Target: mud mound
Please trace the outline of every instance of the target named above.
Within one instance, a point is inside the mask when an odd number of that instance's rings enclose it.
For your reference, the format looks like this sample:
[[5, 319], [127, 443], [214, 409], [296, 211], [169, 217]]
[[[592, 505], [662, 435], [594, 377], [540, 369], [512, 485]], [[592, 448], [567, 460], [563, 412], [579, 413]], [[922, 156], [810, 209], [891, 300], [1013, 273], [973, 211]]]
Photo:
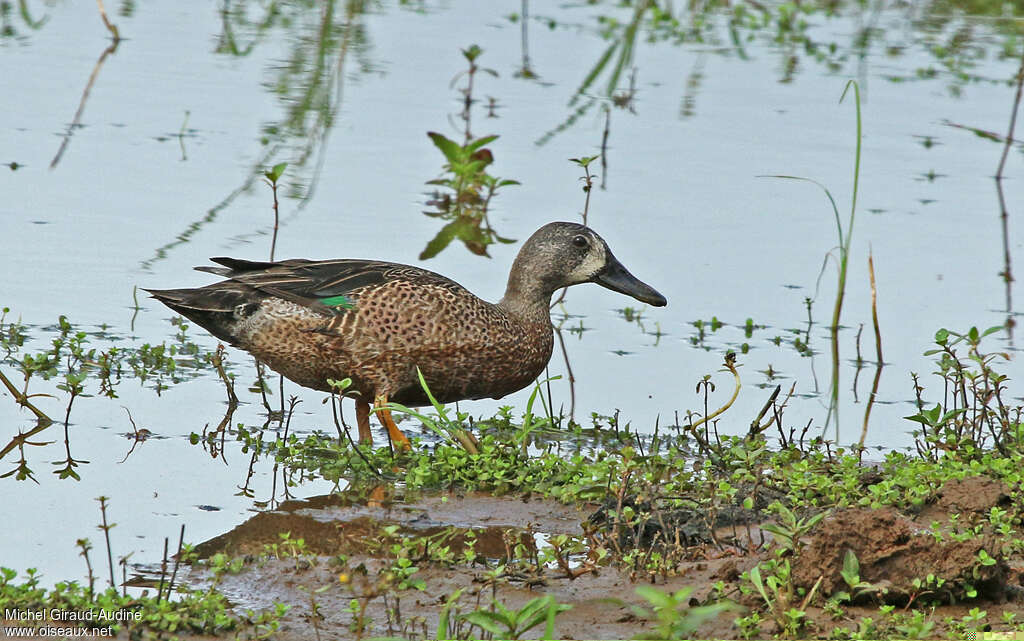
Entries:
[[[928, 532], [893, 509], [846, 509], [827, 516], [812, 534], [812, 538], [793, 563], [793, 576], [796, 584], [810, 589], [822, 575], [821, 593], [828, 596], [839, 590], [851, 591], [841, 575], [846, 550], [852, 550], [858, 559], [860, 580], [875, 585], [870, 593], [885, 603], [903, 604], [920, 597], [945, 601], [965, 599], [972, 587], [982, 597], [997, 599], [1005, 593], [1008, 571], [995, 540], [990, 538], [973, 538], [961, 542], [949, 540], [938, 541]], [[997, 562], [983, 566], [978, 557], [979, 550], [984, 550]], [[935, 578], [926, 586], [914, 586], [914, 579], [924, 581], [930, 575]]]
[[1009, 488], [1001, 481], [986, 476], [977, 476], [963, 479], [956, 479], [945, 483], [938, 491], [935, 505], [938, 509], [953, 513], [962, 513], [966, 512], [985, 513], [989, 511], [991, 507], [1009, 507], [1012, 502]]

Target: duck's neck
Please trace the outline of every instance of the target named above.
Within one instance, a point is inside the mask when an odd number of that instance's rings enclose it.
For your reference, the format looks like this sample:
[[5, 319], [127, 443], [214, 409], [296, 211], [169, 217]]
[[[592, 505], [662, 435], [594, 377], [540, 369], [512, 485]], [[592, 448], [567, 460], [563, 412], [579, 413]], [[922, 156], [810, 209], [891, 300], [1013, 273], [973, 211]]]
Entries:
[[550, 324], [550, 314], [549, 309], [552, 292], [544, 283], [536, 279], [526, 278], [521, 271], [513, 268], [503, 298], [497, 303], [498, 307], [510, 315], [526, 322]]

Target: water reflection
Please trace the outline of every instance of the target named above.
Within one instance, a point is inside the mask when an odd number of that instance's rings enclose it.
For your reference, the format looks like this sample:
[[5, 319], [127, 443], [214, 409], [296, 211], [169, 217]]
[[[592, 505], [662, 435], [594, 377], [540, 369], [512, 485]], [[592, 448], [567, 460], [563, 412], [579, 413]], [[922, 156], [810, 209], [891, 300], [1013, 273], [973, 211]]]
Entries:
[[[1012, 292], [1012, 284], [1014, 280], [1012, 273], [1009, 234], [1009, 215], [1003, 189], [1004, 170], [1009, 152], [1013, 143], [1017, 117], [1024, 87], [1024, 54], [1022, 54], [1021, 63], [1017, 73], [1017, 81], [1007, 134], [995, 176], [995, 181], [1000, 211], [999, 213], [1003, 247], [1004, 266], [1000, 274], [1005, 284], [1005, 295], [1007, 319], [1006, 324], [1010, 345], [1013, 348], [1013, 330], [1016, 324], [1013, 311]], [[1020, 146], [1024, 150], [1024, 143]]]
[[[492, 201], [499, 189], [520, 184], [517, 180], [500, 178], [489, 174], [487, 170], [495, 160], [489, 145], [499, 137], [492, 135], [475, 138], [471, 130], [473, 107], [479, 101], [474, 96], [475, 81], [479, 72], [496, 78], [499, 72], [477, 64], [484, 50], [474, 44], [460, 51], [468, 64], [467, 69], [456, 74], [451, 82], [452, 87], [463, 77], [466, 83], [458, 89], [462, 96], [463, 108], [459, 115], [462, 125], [463, 144], [458, 143], [437, 132], [427, 132], [428, 137], [445, 157], [442, 176], [426, 182], [436, 188], [428, 195], [426, 215], [446, 222], [420, 254], [420, 261], [433, 258], [457, 238], [472, 254], [489, 257], [488, 247], [497, 242], [511, 244], [516, 240], [500, 236], [491, 224], [489, 213]], [[497, 117], [495, 111], [495, 99], [491, 98], [487, 107], [489, 118]]]
[[112, 35], [112, 43], [106, 47], [95, 64], [82, 93], [78, 107], [65, 133], [61, 144], [49, 165], [51, 170], [56, 168], [64, 154], [76, 130], [81, 126], [80, 122], [90, 93], [97, 78], [107, 58], [115, 53], [121, 41], [117, 27], [110, 23], [104, 9], [101, 1], [99, 5], [101, 17], [103, 22]]
[[[324, 152], [342, 105], [346, 65], [353, 64], [362, 73], [370, 73], [376, 69], [369, 56], [372, 49], [368, 31], [362, 21], [370, 3], [354, 1], [340, 3], [336, 0], [312, 4], [297, 2], [275, 3], [260, 10], [259, 18], [250, 18], [250, 2], [225, 0], [220, 12], [221, 32], [217, 39], [215, 53], [236, 57], [245, 57], [277, 30], [284, 32], [291, 47], [284, 63], [268, 69], [267, 89], [276, 96], [285, 113], [282, 118], [264, 124], [258, 137], [263, 149], [241, 182], [199, 219], [191, 223], [170, 242], [159, 247], [153, 257], [142, 262], [142, 269], [148, 270], [175, 248], [189, 241], [260, 179], [268, 167], [286, 161], [290, 168], [288, 197], [297, 201], [299, 211], [314, 197], [324, 162]], [[239, 234], [235, 240], [243, 242], [266, 231]]]

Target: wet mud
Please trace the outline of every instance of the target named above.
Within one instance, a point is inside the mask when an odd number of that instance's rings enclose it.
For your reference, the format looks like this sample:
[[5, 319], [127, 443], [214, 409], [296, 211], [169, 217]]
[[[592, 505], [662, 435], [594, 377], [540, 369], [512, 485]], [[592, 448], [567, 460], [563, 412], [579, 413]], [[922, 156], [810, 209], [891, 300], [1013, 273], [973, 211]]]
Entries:
[[[240, 572], [220, 575], [216, 586], [240, 609], [267, 610], [279, 602], [291, 605], [273, 639], [347, 639], [377, 637], [436, 638], [441, 614], [454, 593], [460, 597], [449, 606], [450, 632], [479, 635], [481, 630], [453, 624], [458, 615], [489, 607], [493, 598], [513, 610], [545, 594], [573, 607], [557, 616], [556, 638], [620, 639], [649, 634], [653, 627], [630, 607], [649, 605], [634, 592], [639, 585], [653, 585], [666, 592], [693, 586], [690, 606], [708, 601], [716, 581], [725, 586], [723, 594], [737, 604], [736, 609], [702, 626], [698, 637], [742, 638], [734, 619], [763, 604], [742, 573], [772, 558], [790, 561], [795, 585], [809, 591], [819, 580], [818, 597], [807, 609], [809, 635], [826, 637], [838, 625], [855, 628], [859, 616], [878, 617], [880, 604], [937, 604], [932, 620], [962, 616], [971, 606], [1011, 612], [1024, 619], [1024, 560], [993, 532], [957, 541], [956, 531], [982, 524], [992, 506], [1007, 506], [1008, 489], [985, 477], [948, 482], [915, 515], [888, 509], [848, 509], [829, 512], [793, 552], [778, 553], [777, 545], [739, 508], [724, 521], [698, 527], [699, 514], [688, 509], [657, 515], [658, 526], [616, 538], [611, 558], [590, 564], [585, 551], [567, 555], [567, 564], [550, 563], [532, 566], [519, 557], [534, 555], [563, 533], [597, 545], [608, 541], [616, 507], [594, 504], [568, 506], [553, 501], [481, 494], [373, 497], [359, 501], [335, 495], [282, 503], [276, 510], [260, 513], [233, 530], [195, 547], [202, 559], [220, 553], [246, 559]], [[620, 556], [651, 545], [666, 545], [665, 528], [690, 532], [670, 572], [646, 573]], [[407, 552], [421, 586], [400, 588], [393, 577], [397, 545], [411, 537], [425, 537], [448, 548], [448, 560], [439, 561], [424, 547]], [[843, 561], [848, 549], [858, 558], [860, 580], [871, 587], [853, 590], [842, 577]], [[267, 554], [268, 546], [281, 542], [281, 532], [305, 541], [303, 554]], [[825, 599], [844, 591], [852, 594], [839, 620], [824, 611]], [[200, 561], [188, 573], [185, 580], [194, 587], [209, 586], [214, 576]], [[764, 613], [759, 635], [766, 637], [781, 633], [776, 623]], [[466, 562], [467, 535], [477, 559]], [[934, 576], [930, 587], [915, 586], [914, 580]], [[995, 561], [989, 565], [978, 563], [981, 549]], [[504, 564], [507, 570], [496, 580], [494, 568]]]

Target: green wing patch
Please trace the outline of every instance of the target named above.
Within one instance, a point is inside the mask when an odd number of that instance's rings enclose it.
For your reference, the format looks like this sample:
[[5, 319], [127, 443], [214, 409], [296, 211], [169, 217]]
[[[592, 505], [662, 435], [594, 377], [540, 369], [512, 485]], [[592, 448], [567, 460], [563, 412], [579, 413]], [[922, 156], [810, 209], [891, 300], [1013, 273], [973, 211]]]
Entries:
[[319, 302], [327, 306], [334, 307], [340, 307], [346, 309], [354, 309], [354, 303], [347, 297], [343, 295], [338, 295], [319, 299]]

